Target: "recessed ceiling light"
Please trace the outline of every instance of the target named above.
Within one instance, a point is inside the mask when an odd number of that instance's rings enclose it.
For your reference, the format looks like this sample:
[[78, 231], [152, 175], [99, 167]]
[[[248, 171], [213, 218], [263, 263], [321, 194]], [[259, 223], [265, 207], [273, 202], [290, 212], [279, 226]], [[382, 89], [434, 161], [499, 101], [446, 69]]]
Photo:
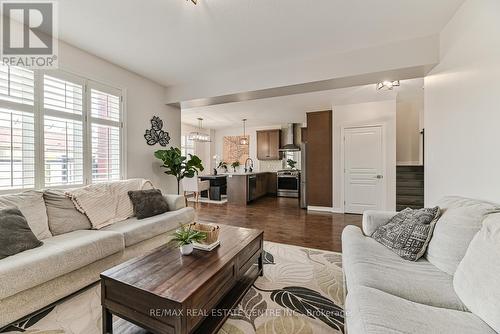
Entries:
[[394, 87], [399, 87], [400, 85], [400, 81], [398, 80], [394, 81], [384, 81], [377, 84], [377, 90], [393, 90]]

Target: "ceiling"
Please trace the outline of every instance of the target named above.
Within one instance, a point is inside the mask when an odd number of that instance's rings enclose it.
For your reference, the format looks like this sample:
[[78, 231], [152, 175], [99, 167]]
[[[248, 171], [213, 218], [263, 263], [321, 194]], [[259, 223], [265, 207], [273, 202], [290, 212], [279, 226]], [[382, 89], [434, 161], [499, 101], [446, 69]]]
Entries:
[[252, 0], [199, 0], [197, 6], [186, 0], [65, 0], [59, 2], [59, 35], [61, 39], [80, 48], [164, 85], [169, 86], [210, 79], [223, 73], [245, 69], [262, 68], [285, 61], [299, 61], [309, 59], [316, 55], [345, 52], [439, 33], [464, 0], [379, 0], [375, 1], [361, 0]]
[[197, 117], [203, 117], [203, 128], [220, 129], [230, 127], [241, 126], [243, 118], [248, 118], [247, 126], [264, 126], [291, 123], [302, 123], [306, 121], [306, 112], [325, 110], [329, 110], [335, 105], [341, 105], [389, 100], [395, 100], [398, 93], [400, 97], [406, 98], [421, 95], [423, 84], [423, 78], [401, 81], [401, 86], [391, 91], [376, 91], [375, 84], [317, 92], [254, 100], [186, 109], [182, 109], [182, 124], [197, 125]]

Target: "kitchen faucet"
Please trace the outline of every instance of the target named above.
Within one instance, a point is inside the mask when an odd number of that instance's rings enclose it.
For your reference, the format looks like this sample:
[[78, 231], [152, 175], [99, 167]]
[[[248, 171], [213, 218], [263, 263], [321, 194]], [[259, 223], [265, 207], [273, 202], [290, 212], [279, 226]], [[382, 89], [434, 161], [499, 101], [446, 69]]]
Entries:
[[[244, 169], [245, 173], [249, 172], [251, 173], [253, 171], [254, 163], [252, 159], [251, 158], [247, 158], [245, 162], [245, 167]], [[250, 160], [250, 162], [251, 164], [249, 168], [247, 168], [247, 165]]]

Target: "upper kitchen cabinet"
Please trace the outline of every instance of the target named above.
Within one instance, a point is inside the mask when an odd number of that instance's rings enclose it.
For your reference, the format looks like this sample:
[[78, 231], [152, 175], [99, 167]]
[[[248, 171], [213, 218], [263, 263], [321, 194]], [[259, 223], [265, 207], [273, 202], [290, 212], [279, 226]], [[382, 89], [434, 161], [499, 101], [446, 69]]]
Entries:
[[257, 160], [280, 160], [281, 156], [279, 151], [281, 144], [281, 129], [275, 129], [273, 130], [267, 130], [257, 131]]

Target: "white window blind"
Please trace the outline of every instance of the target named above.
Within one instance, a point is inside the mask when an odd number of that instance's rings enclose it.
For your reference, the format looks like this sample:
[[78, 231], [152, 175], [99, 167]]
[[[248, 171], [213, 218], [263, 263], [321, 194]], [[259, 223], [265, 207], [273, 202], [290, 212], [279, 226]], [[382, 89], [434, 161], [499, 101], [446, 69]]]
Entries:
[[81, 84], [72, 83], [72, 82], [56, 78], [48, 75], [44, 75], [44, 108], [46, 109], [81, 115], [83, 110], [83, 88]]
[[44, 182], [45, 186], [77, 185], [84, 183], [84, 147], [83, 124], [83, 84], [46, 75], [43, 76], [44, 117], [44, 170], [45, 178]]
[[120, 96], [113, 95], [96, 89], [91, 89], [91, 116], [94, 118], [103, 119], [118, 122], [120, 121]]
[[77, 186], [94, 182], [118, 180], [124, 177], [123, 156], [122, 152], [124, 148], [123, 135], [122, 94], [120, 90], [62, 71], [31, 70], [0, 65], [0, 192], [43, 187]]
[[45, 186], [56, 186], [70, 184], [83, 184], [83, 129], [82, 122], [49, 116], [44, 116], [44, 150], [45, 172]]
[[106, 92], [101, 89], [91, 88], [90, 93], [91, 134], [92, 152], [92, 182], [99, 182], [117, 180], [121, 178], [121, 113], [121, 96], [117, 93]]
[[34, 91], [34, 72], [26, 69], [4, 66], [0, 66], [0, 190], [35, 188], [35, 136]]
[[33, 113], [0, 108], [0, 190], [34, 188], [35, 184], [35, 168], [34, 117]]
[[0, 65], [0, 100], [6, 101], [29, 106], [34, 106], [34, 72], [23, 68], [6, 66]]

